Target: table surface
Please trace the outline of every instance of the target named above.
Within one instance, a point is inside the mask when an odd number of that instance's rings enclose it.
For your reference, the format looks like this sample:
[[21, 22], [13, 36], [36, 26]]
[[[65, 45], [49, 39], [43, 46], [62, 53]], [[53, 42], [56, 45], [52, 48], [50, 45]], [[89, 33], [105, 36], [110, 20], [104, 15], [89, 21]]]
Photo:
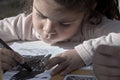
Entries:
[[[93, 71], [91, 70], [79, 70], [81, 69], [74, 71], [71, 73], [69, 74], [73, 74], [86, 75], [94, 75]], [[56, 75], [51, 78], [51, 80], [63, 80], [64, 78], [64, 76], [62, 76], [59, 74]]]

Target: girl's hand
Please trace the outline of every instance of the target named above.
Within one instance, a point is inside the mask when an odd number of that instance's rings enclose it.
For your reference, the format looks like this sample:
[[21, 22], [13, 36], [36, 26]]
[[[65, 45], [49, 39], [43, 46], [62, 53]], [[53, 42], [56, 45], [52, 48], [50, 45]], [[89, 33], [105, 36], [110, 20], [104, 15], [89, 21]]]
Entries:
[[0, 65], [3, 71], [4, 70], [9, 70], [18, 64], [18, 62], [21, 63], [23, 62], [23, 57], [16, 52], [6, 49], [2, 48], [0, 48], [0, 59], [1, 65]]
[[56, 66], [52, 71], [51, 75], [55, 75], [56, 73], [61, 72], [61, 75], [66, 75], [68, 73], [72, 72], [72, 71], [77, 69], [85, 65], [84, 62], [83, 62], [78, 54], [75, 49], [70, 49], [72, 50], [66, 51], [65, 52], [60, 54], [55, 57], [50, 59], [48, 62], [47, 67], [46, 65], [46, 69], [49, 69], [55, 66]]
[[120, 80], [120, 47], [118, 46], [110, 46], [102, 45], [98, 47], [95, 54], [94, 53], [93, 62], [93, 67], [95, 74], [98, 79], [99, 80]]

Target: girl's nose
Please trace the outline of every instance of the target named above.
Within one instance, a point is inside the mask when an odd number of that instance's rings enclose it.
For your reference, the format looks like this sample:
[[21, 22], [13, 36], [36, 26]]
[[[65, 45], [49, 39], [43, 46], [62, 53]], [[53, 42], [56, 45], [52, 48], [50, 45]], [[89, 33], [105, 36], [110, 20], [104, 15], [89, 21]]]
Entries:
[[45, 33], [50, 33], [54, 32], [54, 28], [53, 23], [51, 20], [47, 19], [46, 23], [43, 28], [43, 31], [47, 32]]

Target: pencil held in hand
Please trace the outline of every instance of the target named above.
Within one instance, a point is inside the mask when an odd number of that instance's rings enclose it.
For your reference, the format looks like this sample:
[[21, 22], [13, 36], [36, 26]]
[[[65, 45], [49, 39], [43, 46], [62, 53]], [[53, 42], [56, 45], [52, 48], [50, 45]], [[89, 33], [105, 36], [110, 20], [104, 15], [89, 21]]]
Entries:
[[[16, 52], [11, 48], [1, 39], [0, 40], [0, 47], [2, 48], [10, 49], [5, 51], [7, 51], [12, 55], [8, 56], [7, 55], [5, 56], [10, 57], [14, 59], [14, 61], [15, 61], [24, 68], [28, 71], [31, 72], [32, 70], [30, 66], [25, 62], [24, 61], [23, 57], [19, 54]], [[6, 53], [3, 55], [4, 57], [7, 52], [5, 52]], [[6, 49], [2, 50], [4, 53], [4, 51]], [[9, 51], [10, 50], [12, 51]], [[8, 60], [8, 62], [9, 62], [9, 61]]]

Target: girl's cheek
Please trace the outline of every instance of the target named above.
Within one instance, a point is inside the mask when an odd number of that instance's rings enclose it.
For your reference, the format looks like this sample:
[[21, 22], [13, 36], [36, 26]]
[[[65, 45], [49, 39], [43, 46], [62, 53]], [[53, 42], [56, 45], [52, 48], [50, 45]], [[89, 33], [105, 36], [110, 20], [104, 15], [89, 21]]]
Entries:
[[34, 17], [33, 20], [33, 26], [36, 28], [43, 28], [44, 24], [43, 21]]

